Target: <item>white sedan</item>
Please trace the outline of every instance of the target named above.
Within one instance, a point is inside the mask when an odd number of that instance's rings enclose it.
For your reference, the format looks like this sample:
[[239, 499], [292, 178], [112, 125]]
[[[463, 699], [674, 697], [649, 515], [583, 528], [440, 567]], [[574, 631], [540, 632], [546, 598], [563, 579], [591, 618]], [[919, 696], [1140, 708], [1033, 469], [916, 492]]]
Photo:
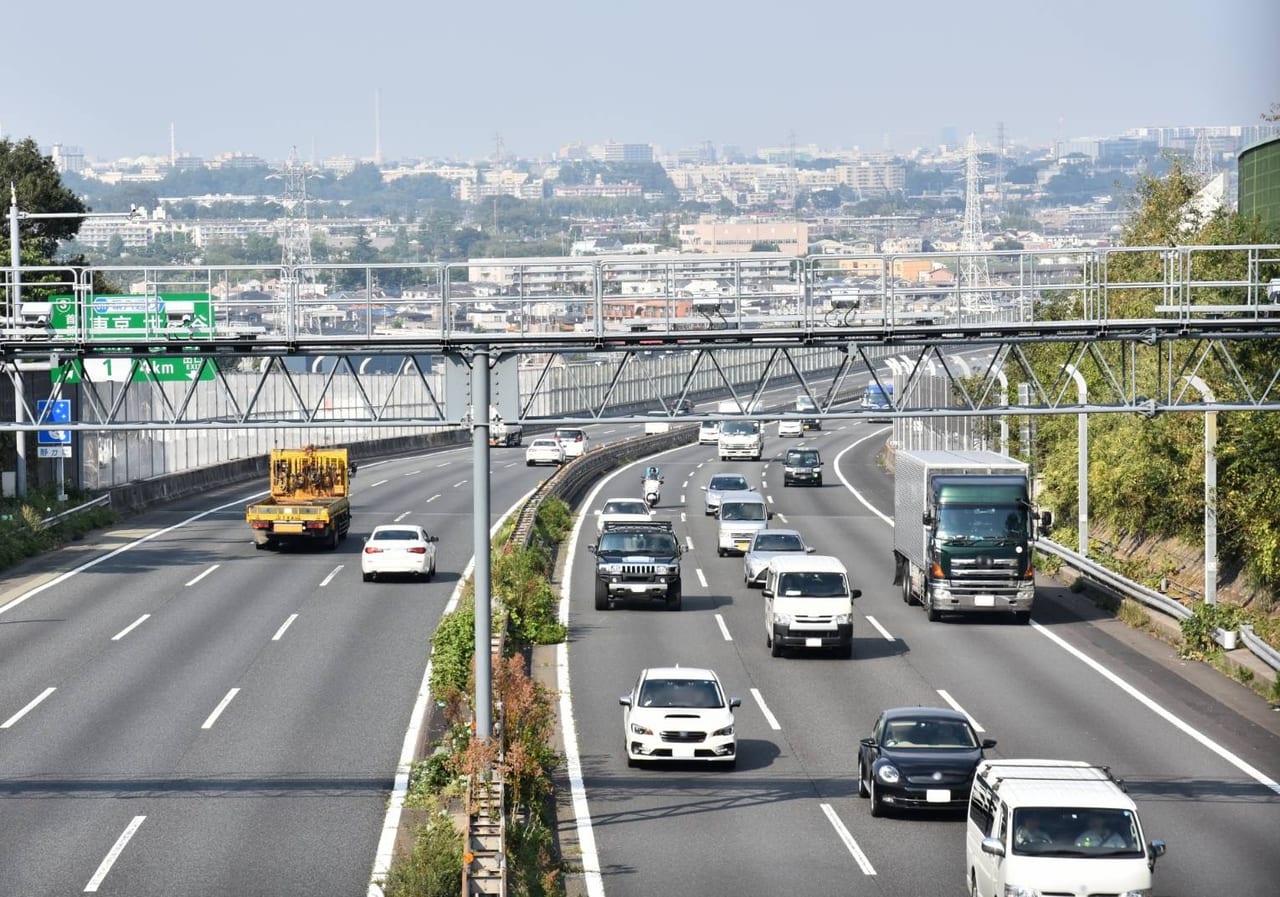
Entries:
[[376, 526], [365, 542], [361, 557], [361, 568], [363, 581], [368, 582], [383, 574], [407, 574], [427, 581], [434, 575], [436, 567], [436, 544], [438, 537], [430, 535], [420, 526], [405, 524]]
[[799, 419], [784, 419], [779, 421], [777, 433], [778, 437], [803, 437], [803, 421]]
[[703, 760], [721, 763], [732, 769], [736, 764], [736, 738], [734, 710], [742, 704], [739, 698], [727, 698], [716, 673], [709, 669], [675, 667], [646, 669], [642, 671], [631, 693], [618, 699], [623, 708], [624, 745], [629, 767], [647, 760], [680, 761]]
[[611, 522], [619, 522], [632, 523], [638, 522], [647, 523], [653, 519], [653, 513], [642, 498], [611, 498], [606, 501], [598, 516], [597, 523], [598, 531], [602, 531], [605, 524]]
[[532, 466], [536, 464], [550, 464], [561, 465], [565, 463], [565, 451], [560, 442], [553, 438], [539, 438], [533, 440], [526, 449], [526, 466]]

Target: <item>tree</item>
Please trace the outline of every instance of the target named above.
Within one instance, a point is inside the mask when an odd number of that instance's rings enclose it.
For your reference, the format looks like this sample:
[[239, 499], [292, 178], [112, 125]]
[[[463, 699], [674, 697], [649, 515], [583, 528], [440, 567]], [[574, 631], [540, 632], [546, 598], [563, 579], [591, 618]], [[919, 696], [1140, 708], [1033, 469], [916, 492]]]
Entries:
[[[84, 213], [88, 210], [78, 197], [64, 185], [51, 157], [41, 155], [34, 140], [27, 138], [20, 141], [0, 140], [0, 183], [5, 187], [15, 185], [19, 211], [42, 213]], [[67, 218], [31, 219], [20, 221], [20, 245], [23, 265], [47, 265], [53, 261], [60, 242], [74, 239], [79, 229], [82, 219], [71, 217]], [[7, 227], [0, 237], [4, 260], [8, 262], [10, 251]]]

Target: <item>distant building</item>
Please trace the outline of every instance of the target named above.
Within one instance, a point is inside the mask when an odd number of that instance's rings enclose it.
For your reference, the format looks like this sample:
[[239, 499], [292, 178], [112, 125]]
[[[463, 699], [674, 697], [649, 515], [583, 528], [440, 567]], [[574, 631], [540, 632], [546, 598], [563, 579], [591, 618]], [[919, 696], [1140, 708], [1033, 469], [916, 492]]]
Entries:
[[653, 146], [649, 144], [609, 143], [603, 147], [603, 161], [613, 163], [652, 163], [655, 159]]
[[1263, 140], [1246, 148], [1238, 155], [1238, 207], [1240, 214], [1247, 216], [1257, 216], [1275, 235], [1280, 236], [1280, 134]]
[[61, 173], [71, 172], [78, 174], [82, 173], [86, 167], [84, 152], [80, 147], [70, 146], [65, 146], [61, 144], [54, 144], [51, 153], [51, 157], [57, 170]]
[[682, 224], [679, 229], [680, 251], [685, 252], [728, 254], [749, 252], [755, 244], [775, 244], [779, 252], [788, 255], [802, 256], [808, 254], [808, 223], [792, 221], [729, 222], [712, 220], [705, 220], [695, 224]]

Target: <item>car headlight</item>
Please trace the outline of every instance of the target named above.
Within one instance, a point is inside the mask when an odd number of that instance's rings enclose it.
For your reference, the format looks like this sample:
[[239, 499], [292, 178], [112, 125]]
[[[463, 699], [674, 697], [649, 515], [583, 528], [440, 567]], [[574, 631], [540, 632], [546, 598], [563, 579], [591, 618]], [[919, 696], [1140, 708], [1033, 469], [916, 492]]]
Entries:
[[837, 625], [843, 625], [851, 623], [851, 614], [838, 614], [833, 617], [833, 622]]
[[622, 572], [622, 564], [607, 564], [602, 566], [605, 574], [612, 575], [620, 575]]
[[653, 732], [651, 729], [631, 722], [630, 727], [633, 734], [639, 735], [652, 736]]
[[712, 737], [721, 736], [732, 736], [734, 733], [734, 724], [729, 725], [717, 730], [712, 733]]
[[1005, 884], [1004, 897], [1041, 897], [1041, 893], [1038, 889], [1011, 884]]
[[877, 776], [881, 781], [887, 784], [897, 784], [900, 779], [900, 773], [893, 765], [885, 764], [878, 769]]
[[952, 597], [950, 590], [945, 588], [935, 588], [933, 591], [933, 598], [937, 600], [946, 601], [950, 601]]
[[794, 616], [786, 614], [774, 614], [774, 620], [775, 624], [786, 626], [788, 627], [792, 625]]
[[1140, 889], [1133, 889], [1121, 892], [1117, 897], [1151, 897], [1152, 889], [1146, 888]]
[[666, 571], [669, 576], [674, 577], [679, 575], [680, 569], [678, 565], [670, 565]]

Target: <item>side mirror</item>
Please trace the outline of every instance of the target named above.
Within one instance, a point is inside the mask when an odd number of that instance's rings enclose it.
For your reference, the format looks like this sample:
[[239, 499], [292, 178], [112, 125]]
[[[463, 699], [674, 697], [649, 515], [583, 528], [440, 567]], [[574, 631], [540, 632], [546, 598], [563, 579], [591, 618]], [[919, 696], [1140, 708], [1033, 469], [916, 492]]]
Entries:
[[437, 535], [433, 535], [429, 537], [429, 541], [435, 543], [439, 541], [439, 537]]
[[736, 697], [732, 697], [729, 702], [729, 708], [732, 710], [737, 708], [741, 706], [741, 699]]
[[930, 512], [927, 511], [922, 514], [922, 524], [927, 527], [933, 526], [935, 521], [934, 515]]
[[992, 837], [985, 837], [981, 843], [981, 849], [983, 852], [996, 857], [1004, 857], [1006, 854], [1003, 843], [999, 839]]
[[774, 591], [766, 586], [762, 588], [762, 596], [766, 598], [772, 598], [774, 595]]
[[816, 551], [816, 547], [812, 546], [806, 546], [805, 551], [807, 553], [813, 553]]
[[596, 554], [598, 546], [597, 543], [593, 543], [587, 546], [587, 550], [592, 554]]
[[358, 465], [354, 462], [350, 462], [348, 468], [348, 473], [349, 477], [354, 477], [356, 474], [358, 469]]
[[701, 491], [707, 491], [708, 487], [705, 485], [700, 486]]
[[1166, 843], [1161, 839], [1155, 839], [1150, 842], [1149, 847], [1151, 856], [1150, 863], [1153, 868], [1155, 859], [1166, 854]]
[[856, 599], [861, 597], [862, 593], [860, 589], [853, 589], [850, 593], [851, 600]]
[[870, 748], [874, 748], [878, 746], [874, 737], [866, 737], [861, 739], [859, 743], [863, 746]]
[[767, 515], [767, 519], [773, 519], [774, 515], [774, 512], [768, 510]]
[[630, 707], [632, 703], [630, 696], [623, 696], [619, 698], [619, 705], [626, 707]]
[[994, 748], [997, 744], [997, 740], [988, 738], [989, 739], [983, 739], [981, 743], [981, 748], [984, 750], [988, 750]]
[[1042, 529], [1047, 530], [1052, 527], [1052, 513], [1046, 510], [1041, 513], [1040, 518], [1040, 524]]

